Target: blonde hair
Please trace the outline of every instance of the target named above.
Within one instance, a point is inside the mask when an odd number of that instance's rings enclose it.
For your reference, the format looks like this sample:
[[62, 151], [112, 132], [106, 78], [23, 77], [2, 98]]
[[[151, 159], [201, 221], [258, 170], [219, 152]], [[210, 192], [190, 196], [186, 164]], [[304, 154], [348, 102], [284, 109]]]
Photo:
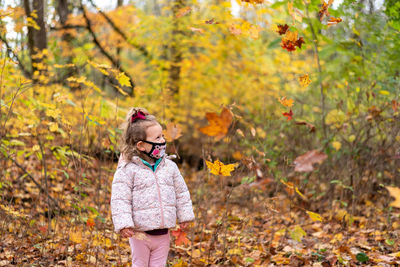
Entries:
[[[125, 121], [122, 125], [121, 129], [123, 130], [122, 140], [120, 145], [121, 155], [124, 159], [130, 161], [134, 155], [141, 156], [142, 152], [138, 150], [136, 145], [139, 141], [146, 140], [146, 131], [149, 127], [154, 125], [158, 123], [155, 116], [149, 114], [147, 110], [143, 108], [136, 107], [131, 108], [126, 117]], [[132, 116], [137, 115], [139, 111], [145, 114], [145, 119], [138, 119], [132, 122]]]

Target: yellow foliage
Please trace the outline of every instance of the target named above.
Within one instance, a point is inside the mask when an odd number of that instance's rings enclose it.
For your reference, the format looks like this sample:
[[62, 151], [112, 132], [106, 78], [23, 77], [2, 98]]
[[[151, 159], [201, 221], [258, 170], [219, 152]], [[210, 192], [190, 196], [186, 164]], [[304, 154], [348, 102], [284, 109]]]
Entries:
[[211, 162], [206, 160], [206, 164], [212, 174], [226, 176], [231, 176], [231, 172], [239, 165], [237, 163], [233, 164], [229, 164], [225, 165], [223, 163], [218, 160], [214, 161], [214, 163]]

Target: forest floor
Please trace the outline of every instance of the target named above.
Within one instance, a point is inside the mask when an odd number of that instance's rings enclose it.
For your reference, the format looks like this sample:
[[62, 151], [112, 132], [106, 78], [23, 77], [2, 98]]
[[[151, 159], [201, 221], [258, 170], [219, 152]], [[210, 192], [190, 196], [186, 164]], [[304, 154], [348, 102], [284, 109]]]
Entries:
[[[221, 177], [213, 177], [205, 171], [194, 171], [185, 167], [183, 172], [192, 196], [196, 220], [186, 232], [188, 242], [184, 243], [186, 235], [181, 233], [178, 239], [171, 235], [171, 247], [168, 260], [169, 266], [388, 266], [400, 266], [400, 210], [385, 208], [386, 203], [365, 201], [353, 209], [346, 209], [335, 204], [327, 203], [312, 213], [313, 204], [311, 200], [299, 200], [298, 195], [284, 190], [270, 194], [266, 194], [269, 184], [254, 186], [237, 183], [233, 188], [220, 181]], [[3, 183], [0, 211], [1, 224], [0, 266], [131, 266], [131, 257], [128, 239], [122, 238], [113, 231], [109, 203], [111, 185], [115, 164], [111, 162], [107, 164], [96, 162], [86, 168], [84, 178], [76, 171], [69, 173], [68, 179], [56, 177], [51, 181], [51, 196], [57, 200], [63, 213], [55, 215], [50, 221], [45, 215], [48, 199], [26, 175], [8, 183]], [[40, 177], [40, 167], [36, 161], [31, 161], [27, 170], [35, 177]], [[9, 172], [24, 175], [16, 166], [9, 164]], [[224, 177], [224, 179], [240, 179], [240, 177]]]

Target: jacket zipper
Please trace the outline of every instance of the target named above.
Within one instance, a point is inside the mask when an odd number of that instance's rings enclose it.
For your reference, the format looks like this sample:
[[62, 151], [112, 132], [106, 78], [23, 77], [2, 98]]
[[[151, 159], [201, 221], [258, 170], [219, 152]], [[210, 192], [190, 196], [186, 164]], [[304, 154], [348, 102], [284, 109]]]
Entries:
[[[165, 158], [164, 157], [157, 167], [155, 171], [152, 171], [153, 174], [155, 178], [156, 182], [157, 189], [159, 201], [161, 213], [161, 227], [159, 228], [164, 228], [165, 222], [164, 217], [164, 213], [162, 201], [161, 197], [160, 188], [158, 183], [158, 179], [156, 173], [159, 169], [159, 168], [163, 162]], [[147, 167], [143, 162], [141, 163], [146, 167]]]

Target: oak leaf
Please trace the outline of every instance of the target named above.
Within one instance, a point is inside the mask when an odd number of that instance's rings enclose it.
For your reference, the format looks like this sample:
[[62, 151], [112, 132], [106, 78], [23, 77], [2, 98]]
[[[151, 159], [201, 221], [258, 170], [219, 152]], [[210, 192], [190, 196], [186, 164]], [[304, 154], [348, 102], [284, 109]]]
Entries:
[[174, 124], [176, 123], [169, 122], [166, 127], [166, 130], [163, 131], [166, 141], [170, 142], [177, 139], [182, 136], [182, 129], [178, 126], [180, 125]]
[[174, 230], [171, 232], [172, 234], [175, 238], [175, 244], [178, 246], [182, 244], [188, 245], [189, 243], [189, 241], [187, 237], [187, 233], [186, 233], [180, 228], [176, 229], [178, 230]]
[[210, 112], [206, 113], [206, 117], [209, 123], [209, 125], [205, 127], [203, 127], [199, 129], [202, 133], [207, 135], [216, 137], [218, 140], [225, 136], [228, 132], [228, 130], [232, 122], [233, 117], [232, 113], [228, 108], [224, 107], [220, 115], [218, 115], [214, 112]]
[[287, 99], [285, 95], [284, 97], [278, 98], [278, 101], [284, 106], [288, 107], [292, 107], [293, 105], [294, 100], [292, 99]]

